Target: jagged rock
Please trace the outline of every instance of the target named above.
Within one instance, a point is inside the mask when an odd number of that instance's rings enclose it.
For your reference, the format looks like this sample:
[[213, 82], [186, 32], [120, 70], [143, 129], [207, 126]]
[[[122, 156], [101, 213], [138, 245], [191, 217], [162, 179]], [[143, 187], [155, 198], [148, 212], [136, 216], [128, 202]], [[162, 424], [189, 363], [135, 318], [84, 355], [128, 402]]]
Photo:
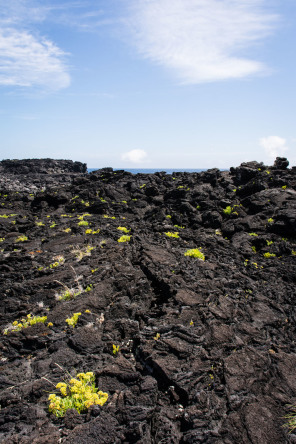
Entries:
[[[285, 444], [295, 442], [296, 436], [283, 426], [290, 406], [296, 403], [295, 367], [296, 197], [296, 167], [289, 168], [286, 158], [277, 158], [272, 168], [254, 161], [225, 172], [214, 168], [201, 173], [136, 174], [104, 168], [88, 174], [83, 163], [48, 159], [0, 162], [0, 272], [1, 294], [0, 324], [1, 328], [0, 354], [1, 364], [0, 389], [0, 441], [6, 444], [107, 443], [142, 443]], [[80, 414], [70, 409], [62, 419], [48, 412], [48, 394], [57, 393], [56, 384], [87, 371], [94, 372], [97, 389], [108, 393], [108, 401], [103, 406], [95, 405]], [[15, 321], [25, 323], [28, 314], [47, 318], [44, 322], [15, 330]], [[184, 254], [189, 250], [200, 250], [205, 257], [191, 257]], [[76, 312], [76, 326], [70, 321]]]

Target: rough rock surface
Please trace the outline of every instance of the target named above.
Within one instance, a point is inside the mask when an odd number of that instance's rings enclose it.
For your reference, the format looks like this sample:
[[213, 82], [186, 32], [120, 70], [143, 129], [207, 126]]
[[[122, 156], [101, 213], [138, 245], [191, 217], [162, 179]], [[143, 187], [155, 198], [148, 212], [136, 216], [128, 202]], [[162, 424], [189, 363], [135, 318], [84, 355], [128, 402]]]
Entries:
[[[136, 175], [107, 168], [88, 174], [84, 164], [46, 159], [30, 161], [1, 161], [0, 166], [0, 272], [1, 292], [0, 331], [0, 442], [6, 444], [77, 444], [154, 443], [273, 444], [296, 443], [296, 436], [283, 427], [290, 405], [296, 404], [296, 351], [295, 347], [296, 297], [296, 168], [288, 168], [287, 159], [278, 158], [271, 167], [251, 161], [229, 171], [214, 169], [199, 173]], [[70, 409], [63, 419], [48, 413], [48, 395], [57, 391], [54, 386], [69, 374], [88, 371], [95, 372], [97, 387], [110, 395], [105, 406], [92, 407], [84, 415]], [[47, 316], [47, 322], [13, 332], [11, 324], [29, 314]], [[206, 260], [184, 256], [186, 250], [200, 248]], [[82, 313], [75, 328], [66, 325], [65, 319], [77, 312]], [[57, 300], [66, 287], [77, 294], [72, 300]], [[128, 228], [129, 242], [117, 242], [124, 233], [118, 227]], [[113, 355], [113, 345], [119, 346], [119, 352]], [[165, 233], [178, 233], [178, 237], [171, 237]]]

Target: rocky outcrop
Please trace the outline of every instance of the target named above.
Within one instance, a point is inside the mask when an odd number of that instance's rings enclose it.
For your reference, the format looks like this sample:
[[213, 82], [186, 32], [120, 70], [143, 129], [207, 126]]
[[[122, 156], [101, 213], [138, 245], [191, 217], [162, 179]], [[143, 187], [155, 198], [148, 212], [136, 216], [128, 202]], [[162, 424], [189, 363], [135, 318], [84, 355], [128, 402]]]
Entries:
[[[296, 168], [288, 168], [288, 160], [281, 158], [271, 167], [255, 162], [248, 162], [227, 172], [213, 169], [199, 173], [152, 174], [132, 174], [107, 168], [88, 174], [71, 171], [61, 174], [62, 165], [52, 175], [34, 171], [15, 175], [8, 188], [5, 182], [0, 183], [0, 272], [1, 294], [0, 324], [2, 333], [0, 345], [1, 372], [0, 381], [0, 443], [13, 443], [147, 443], [280, 444], [296, 442], [296, 436], [283, 426], [291, 404], [296, 402], [295, 364], [296, 200]], [[102, 406], [92, 406], [85, 414], [69, 409], [63, 419], [48, 412], [48, 394], [57, 392], [55, 385], [71, 376], [88, 371], [94, 372], [97, 387], [108, 394], [108, 401]], [[28, 316], [47, 316], [47, 321], [15, 331], [14, 323]], [[74, 329], [65, 322], [74, 313], [81, 313]], [[197, 249], [203, 254], [198, 257], [185, 256], [187, 250]], [[43, 176], [49, 177], [44, 187]], [[123, 235], [125, 242], [117, 242]]]
[[30, 193], [58, 186], [70, 185], [74, 176], [87, 173], [87, 167], [85, 163], [78, 162], [74, 162], [70, 160], [38, 159], [25, 159], [23, 160], [4, 160], [0, 161], [0, 187], [4, 192], [9, 191], [27, 192]]
[[87, 172], [87, 167], [85, 163], [77, 162], [70, 160], [56, 160], [47, 158], [45, 159], [25, 159], [21, 160], [15, 159], [11, 160], [11, 159], [2, 160], [0, 163], [0, 173], [5, 174], [12, 174], [17, 175], [22, 174], [55, 174], [74, 173], [78, 173], [82, 174]]

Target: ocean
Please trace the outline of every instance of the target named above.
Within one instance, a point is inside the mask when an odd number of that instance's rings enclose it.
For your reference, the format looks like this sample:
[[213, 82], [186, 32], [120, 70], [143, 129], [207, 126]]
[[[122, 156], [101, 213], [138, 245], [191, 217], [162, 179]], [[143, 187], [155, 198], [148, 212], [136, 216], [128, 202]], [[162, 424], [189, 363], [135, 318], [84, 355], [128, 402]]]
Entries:
[[[124, 168], [125, 171], [135, 174], [141, 173], [144, 174], [152, 174], [156, 172], [165, 172], [168, 174], [172, 174], [178, 172], [191, 172], [189, 173], [205, 171], [207, 169], [178, 169], [162, 168], [136, 169], [137, 168], [133, 169]], [[101, 168], [88, 168], [88, 172], [91, 172]], [[123, 167], [122, 169], [118, 168], [113, 168], [114, 172], [115, 171], [123, 170]]]

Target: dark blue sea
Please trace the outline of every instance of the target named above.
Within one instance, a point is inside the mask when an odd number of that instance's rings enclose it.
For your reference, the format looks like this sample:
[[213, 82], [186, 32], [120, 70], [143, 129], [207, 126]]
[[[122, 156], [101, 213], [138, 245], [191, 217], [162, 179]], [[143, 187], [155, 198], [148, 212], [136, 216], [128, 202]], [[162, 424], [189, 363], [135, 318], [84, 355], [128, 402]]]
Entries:
[[[191, 172], [189, 173], [205, 171], [207, 169], [181, 169], [159, 168], [139, 169], [132, 169], [124, 168], [124, 170], [131, 173], [134, 174], [142, 173], [143, 174], [152, 174], [156, 172], [166, 172], [167, 174], [171, 174], [177, 172]], [[88, 172], [91, 172], [101, 168], [88, 168]], [[123, 170], [123, 168], [121, 169], [117, 168], [113, 168], [114, 172], [115, 171]]]

